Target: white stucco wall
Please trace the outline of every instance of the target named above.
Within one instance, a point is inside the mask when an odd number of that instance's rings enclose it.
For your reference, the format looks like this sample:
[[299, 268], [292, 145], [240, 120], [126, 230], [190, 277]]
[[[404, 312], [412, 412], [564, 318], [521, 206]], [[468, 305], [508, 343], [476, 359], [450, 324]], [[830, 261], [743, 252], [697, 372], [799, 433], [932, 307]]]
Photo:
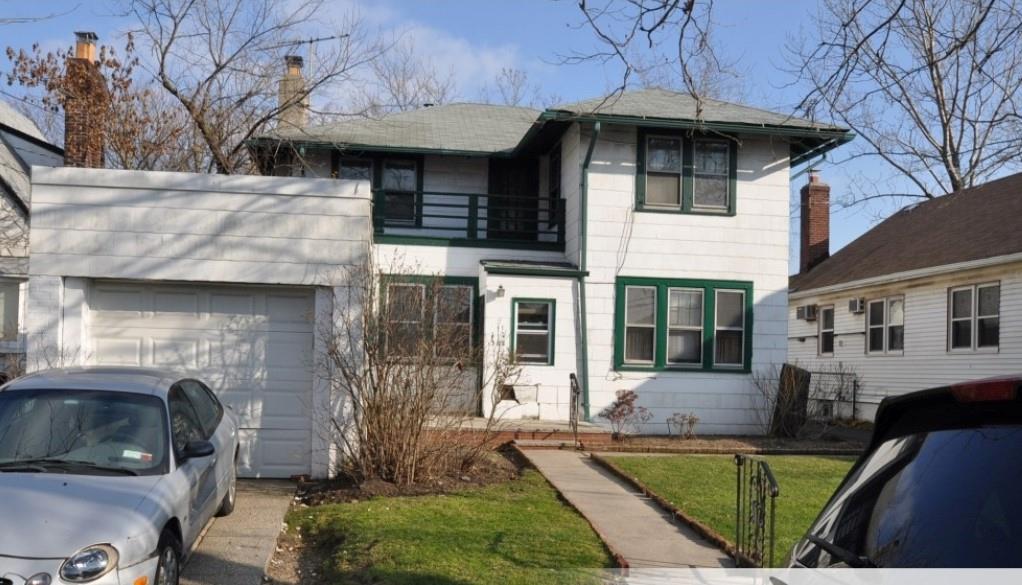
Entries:
[[[942, 385], [994, 376], [1017, 375], [1022, 371], [1022, 262], [989, 268], [959, 271], [948, 275], [897, 281], [888, 284], [856, 288], [825, 294], [802, 294], [791, 297], [789, 313], [789, 361], [810, 370], [831, 371], [839, 366], [857, 374], [861, 380], [859, 418], [873, 419], [877, 405], [883, 398]], [[948, 299], [950, 287], [1000, 282], [1000, 338], [997, 350], [948, 351]], [[903, 296], [905, 301], [904, 351], [899, 354], [867, 354], [865, 342], [866, 313], [855, 314], [848, 311], [848, 301], [854, 298], [879, 299], [891, 296]], [[835, 347], [833, 356], [820, 356], [818, 352], [819, 322], [796, 319], [796, 306], [811, 304], [822, 306], [833, 305], [835, 309]]]

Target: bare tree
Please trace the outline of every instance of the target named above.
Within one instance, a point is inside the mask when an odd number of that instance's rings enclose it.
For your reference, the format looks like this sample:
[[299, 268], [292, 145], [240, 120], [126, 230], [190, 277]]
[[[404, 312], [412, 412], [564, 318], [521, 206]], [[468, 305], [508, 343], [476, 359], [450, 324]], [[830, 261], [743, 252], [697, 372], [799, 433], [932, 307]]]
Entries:
[[[306, 101], [312, 93], [336, 91], [345, 82], [351, 80], [354, 71], [377, 56], [378, 48], [367, 42], [359, 22], [350, 18], [331, 31], [325, 31], [322, 16], [330, 11], [322, 0], [129, 0], [128, 9], [137, 21], [136, 37], [149, 54], [141, 62], [170, 96], [181, 106], [203, 145], [207, 169], [220, 173], [254, 172], [256, 168], [245, 142], [271, 126], [285, 110]], [[316, 48], [314, 62], [306, 65], [304, 88], [282, 103], [278, 102], [277, 86], [284, 56], [307, 46]]]
[[370, 80], [362, 85], [355, 109], [371, 117], [378, 117], [390, 113], [417, 109], [427, 105], [443, 104], [452, 100], [456, 92], [456, 83], [452, 71], [443, 72], [421, 56], [412, 38], [403, 38], [394, 43], [384, 52], [369, 64]]
[[[201, 163], [192, 155], [196, 151], [190, 122], [177, 104], [170, 102], [162, 89], [151, 82], [140, 81], [137, 72], [139, 62], [131, 35], [120, 53], [111, 46], [101, 46], [98, 53], [99, 67], [104, 79], [109, 99], [102, 107], [108, 108], [103, 115], [105, 119], [117, 121], [95, 130], [105, 133], [106, 163], [113, 168], [151, 170], [202, 171]], [[69, 74], [69, 65], [74, 56], [74, 50], [70, 48], [44, 53], [37, 44], [29, 51], [7, 48], [7, 55], [13, 67], [6, 76], [9, 84], [17, 84], [29, 92], [23, 99], [38, 107], [25, 110], [47, 134], [52, 142], [59, 142], [63, 135], [63, 121], [62, 112], [69, 100], [89, 98], [83, 93], [91, 90], [76, 82], [76, 77]]]
[[334, 323], [320, 334], [325, 348], [326, 376], [340, 409], [332, 416], [333, 440], [342, 454], [346, 471], [356, 480], [379, 479], [408, 485], [437, 474], [466, 469], [477, 461], [494, 428], [497, 414], [493, 411], [474, 440], [465, 439], [464, 422], [479, 409], [483, 391], [495, 392], [516, 380], [519, 372], [499, 335], [487, 344], [472, 343], [471, 310], [473, 301], [470, 288], [445, 288], [439, 276], [426, 278], [410, 276], [423, 273], [397, 260], [380, 267], [372, 258], [345, 271], [346, 292], [335, 298]]
[[845, 124], [859, 135], [858, 150], [851, 156], [881, 160], [898, 180], [913, 187], [906, 192], [891, 192], [875, 187], [876, 182], [852, 195], [850, 204], [894, 196], [930, 198], [977, 184], [1005, 171], [1022, 168], [1022, 119], [1019, 114], [1022, 95], [1022, 17], [1018, 0], [825, 0], [813, 35], [789, 46], [790, 64], [799, 81], [808, 87], [799, 109], [810, 116], [827, 116]]
[[609, 94], [608, 101], [628, 89], [636, 80], [645, 85], [663, 85], [688, 92], [697, 101], [697, 118], [701, 118], [703, 97], [711, 94], [717, 79], [730, 74], [727, 65], [721, 62], [711, 41], [713, 0], [578, 0], [578, 7], [583, 17], [583, 25], [593, 31], [599, 48], [589, 52], [579, 52], [563, 57], [563, 63], [570, 64], [593, 61], [605, 64], [615, 63], [623, 69], [620, 80]]

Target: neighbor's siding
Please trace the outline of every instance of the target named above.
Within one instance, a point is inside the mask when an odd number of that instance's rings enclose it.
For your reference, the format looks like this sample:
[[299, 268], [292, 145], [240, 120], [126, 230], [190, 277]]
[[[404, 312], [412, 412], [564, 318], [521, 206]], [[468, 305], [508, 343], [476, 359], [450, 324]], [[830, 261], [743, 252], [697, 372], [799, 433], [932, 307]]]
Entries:
[[[640, 395], [639, 403], [652, 411], [653, 417], [644, 432], [666, 433], [665, 418], [676, 412], [693, 412], [700, 418], [696, 433], [754, 433], [762, 430], [762, 406], [750, 374], [697, 372], [615, 372], [613, 362], [615, 280], [620, 276], [752, 281], [754, 306], [753, 374], [783, 363], [786, 355], [789, 218], [789, 171], [787, 143], [744, 137], [738, 155], [737, 213], [736, 217], [635, 212], [636, 128], [605, 126], [599, 139], [589, 177], [588, 287], [587, 291], [591, 414], [593, 418], [614, 399], [616, 391], [630, 388]], [[584, 131], [580, 143], [587, 144], [588, 132]]]
[[[855, 372], [861, 379], [859, 417], [869, 419], [874, 416], [876, 405], [885, 397], [952, 383], [1001, 375], [1016, 375], [1022, 372], [1022, 264], [962, 272], [958, 274], [794, 299], [789, 310], [789, 361], [810, 370], [831, 371], [838, 367]], [[963, 353], [947, 351], [947, 334], [948, 288], [994, 281], [1001, 282], [1000, 325], [1000, 346], [997, 352], [984, 351]], [[905, 348], [902, 355], [867, 355], [865, 349], [865, 313], [855, 314], [848, 311], [848, 301], [859, 296], [867, 300], [899, 295], [905, 296]], [[833, 357], [818, 357], [818, 321], [811, 322], [795, 319], [796, 307], [810, 304], [835, 306], [835, 352]]]
[[158, 280], [208, 281], [269, 284], [333, 284], [339, 277], [339, 267], [362, 261], [370, 231], [368, 183], [349, 181], [227, 176], [35, 167], [33, 189], [30, 274], [43, 275]]

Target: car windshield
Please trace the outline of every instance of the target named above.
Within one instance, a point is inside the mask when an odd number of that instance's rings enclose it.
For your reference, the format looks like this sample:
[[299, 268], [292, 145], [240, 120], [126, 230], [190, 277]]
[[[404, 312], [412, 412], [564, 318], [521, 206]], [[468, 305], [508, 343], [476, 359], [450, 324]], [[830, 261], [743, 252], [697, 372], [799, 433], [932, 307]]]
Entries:
[[20, 471], [55, 472], [97, 475], [114, 474], [146, 475], [164, 473], [168, 458], [166, 417], [163, 402], [158, 397], [125, 392], [49, 389], [45, 390], [19, 390], [0, 392], [0, 472], [15, 470]]
[[[947, 429], [894, 438], [881, 444], [847, 480], [809, 532], [880, 567], [945, 568], [1015, 567], [1022, 558], [1022, 507], [1017, 504], [1022, 475], [1022, 426], [1000, 426], [963, 429]], [[822, 547], [812, 545], [796, 553], [801, 563], [810, 566], [830, 566], [841, 562]]]

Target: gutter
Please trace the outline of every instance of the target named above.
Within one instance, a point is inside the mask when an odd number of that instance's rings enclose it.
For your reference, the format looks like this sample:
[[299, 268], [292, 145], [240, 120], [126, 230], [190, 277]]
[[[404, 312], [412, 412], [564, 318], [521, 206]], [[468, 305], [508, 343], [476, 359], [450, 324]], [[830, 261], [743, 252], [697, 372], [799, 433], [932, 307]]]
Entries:
[[586, 422], [591, 421], [590, 408], [588, 359], [588, 343], [586, 297], [587, 253], [587, 216], [588, 194], [588, 173], [596, 143], [600, 135], [601, 129], [601, 121], [594, 121], [592, 128], [592, 132], [586, 154], [582, 166], [580, 184], [580, 196], [579, 237], [580, 253], [578, 282], [579, 286], [579, 325], [580, 333], [579, 348], [581, 352], [581, 381], [584, 417]]
[[899, 272], [811, 289], [801, 290], [789, 293], [789, 300], [795, 300], [820, 295], [851, 290], [864, 287], [881, 285], [894, 283], [902, 281], [943, 275], [966, 270], [976, 269], [1016, 262], [1022, 262], [1022, 252], [938, 266]]

